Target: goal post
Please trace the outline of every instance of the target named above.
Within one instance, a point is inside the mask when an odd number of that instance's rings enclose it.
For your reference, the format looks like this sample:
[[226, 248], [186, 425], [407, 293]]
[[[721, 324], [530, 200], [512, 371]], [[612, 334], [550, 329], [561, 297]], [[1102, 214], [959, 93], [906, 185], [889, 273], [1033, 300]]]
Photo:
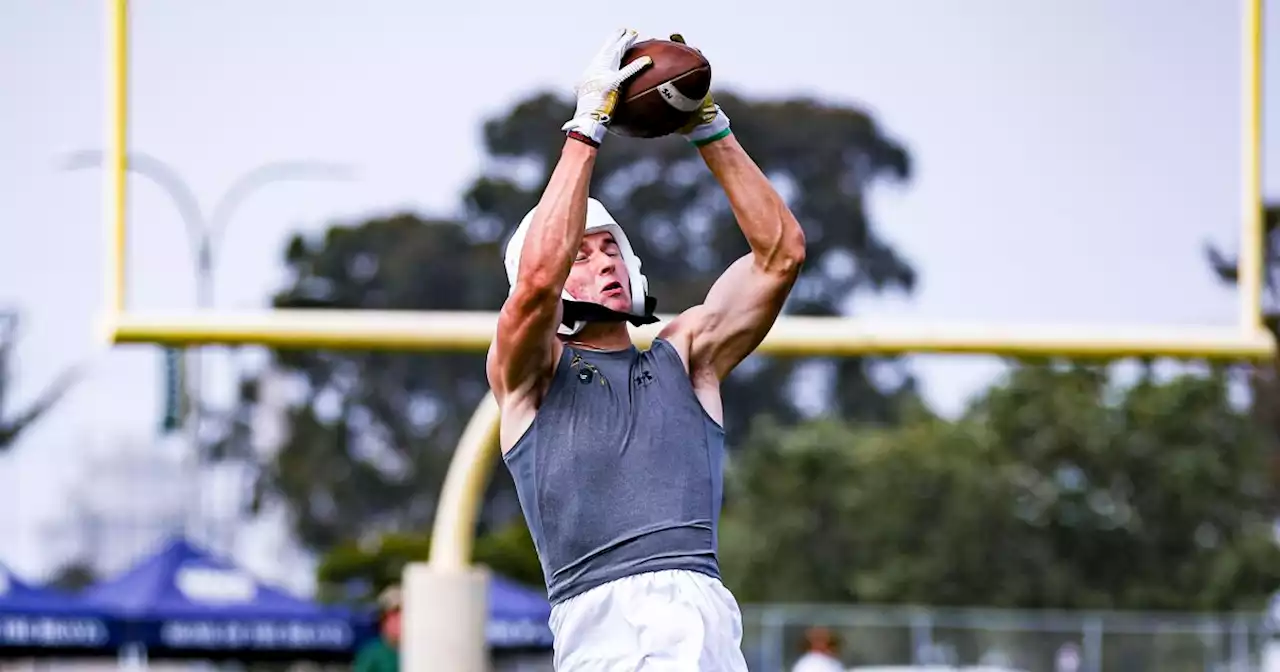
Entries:
[[[898, 323], [840, 318], [783, 317], [761, 346], [760, 351], [781, 356], [925, 353], [1123, 357], [1138, 355], [1227, 359], [1272, 357], [1275, 343], [1263, 325], [1261, 310], [1264, 268], [1264, 240], [1261, 183], [1263, 0], [1241, 0], [1241, 219], [1238, 261], [1239, 319], [1237, 328], [1152, 325], [1113, 326], [968, 324], [947, 322]], [[494, 330], [494, 313], [375, 311], [270, 310], [251, 312], [137, 312], [126, 303], [129, 112], [129, 0], [106, 0], [106, 91], [104, 185], [104, 221], [107, 227], [105, 339], [111, 344], [149, 343], [173, 346], [255, 344], [281, 348], [417, 349], [427, 351], [476, 351], [485, 348]], [[650, 341], [657, 328], [635, 330], [639, 343]]]
[[[1162, 325], [1103, 326], [982, 324], [929, 321], [914, 322], [783, 316], [764, 340], [757, 352], [778, 356], [851, 356], [872, 354], [935, 353], [1114, 358], [1140, 356], [1246, 360], [1268, 359], [1275, 355], [1275, 342], [1263, 323], [1261, 309], [1264, 269], [1264, 242], [1261, 173], [1263, 0], [1241, 0], [1241, 210], [1239, 257], [1239, 318], [1235, 326], [1205, 327]], [[368, 349], [467, 352], [484, 352], [497, 326], [495, 313], [307, 310], [271, 310], [240, 312], [154, 312], [131, 309], [126, 301], [129, 110], [129, 0], [106, 0], [107, 88], [104, 177], [104, 223], [107, 229], [104, 334], [110, 344], [144, 343], [180, 346], [257, 344], [278, 348]], [[435, 518], [430, 562], [406, 569], [406, 627], [415, 635], [406, 637], [404, 669], [415, 672], [451, 661], [450, 670], [482, 669], [483, 637], [485, 578], [470, 566], [478, 511], [497, 453], [499, 411], [491, 393], [486, 395], [463, 432], [445, 480]], [[632, 330], [638, 345], [649, 344], [662, 323]]]
[[[1120, 358], [1138, 356], [1223, 359], [1258, 359], [1272, 355], [1271, 336], [1264, 330], [1245, 331], [1239, 327], [1216, 327], [1151, 325], [1087, 326], [1064, 324], [1001, 324], [957, 322], [866, 320], [844, 317], [782, 316], [764, 339], [756, 352], [777, 356], [846, 356], [921, 353]], [[107, 326], [113, 343], [148, 343], [175, 346], [212, 345], [260, 345], [283, 348], [486, 352], [496, 328], [497, 313], [476, 311], [434, 312], [306, 309], [280, 309], [244, 312], [215, 311], [184, 313], [125, 312], [114, 317]], [[660, 315], [656, 324], [630, 329], [637, 345], [647, 346], [672, 315]]]

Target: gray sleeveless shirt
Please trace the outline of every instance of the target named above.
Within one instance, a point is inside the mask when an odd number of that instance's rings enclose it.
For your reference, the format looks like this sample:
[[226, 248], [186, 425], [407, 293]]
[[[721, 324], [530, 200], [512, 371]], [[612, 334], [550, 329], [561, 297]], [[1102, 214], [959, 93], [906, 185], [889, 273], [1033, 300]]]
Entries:
[[649, 350], [599, 352], [566, 347], [531, 427], [504, 456], [540, 559], [551, 603], [555, 604], [607, 582], [634, 574], [669, 569], [693, 570], [718, 578], [717, 531], [723, 495], [724, 432], [701, 407], [679, 355], [670, 343], [658, 338]]

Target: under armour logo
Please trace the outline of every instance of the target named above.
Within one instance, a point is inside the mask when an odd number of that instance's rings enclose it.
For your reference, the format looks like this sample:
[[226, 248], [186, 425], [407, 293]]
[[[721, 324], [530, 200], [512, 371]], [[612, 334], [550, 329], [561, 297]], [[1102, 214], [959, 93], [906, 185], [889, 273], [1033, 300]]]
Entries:
[[635, 376], [634, 381], [635, 385], [640, 386], [646, 385], [654, 380], [654, 378], [649, 370], [645, 370]]

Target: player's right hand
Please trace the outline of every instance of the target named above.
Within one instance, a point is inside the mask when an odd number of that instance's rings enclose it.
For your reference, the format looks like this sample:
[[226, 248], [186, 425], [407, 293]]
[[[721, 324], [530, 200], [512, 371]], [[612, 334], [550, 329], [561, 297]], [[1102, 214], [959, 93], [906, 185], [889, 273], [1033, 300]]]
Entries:
[[597, 146], [602, 142], [617, 102], [619, 88], [625, 81], [652, 64], [652, 58], [642, 57], [622, 68], [621, 61], [624, 54], [634, 43], [638, 36], [636, 31], [628, 29], [618, 29], [611, 34], [589, 64], [575, 88], [577, 102], [574, 117], [561, 127], [563, 131], [576, 133], [594, 142]]
[[[676, 132], [696, 146], [701, 146], [712, 143], [729, 135], [730, 129], [728, 117], [714, 101], [709, 91], [702, 101], [701, 107], [686, 126]], [[690, 46], [680, 33], [670, 35], [671, 41]], [[696, 47], [690, 47], [700, 52]]]

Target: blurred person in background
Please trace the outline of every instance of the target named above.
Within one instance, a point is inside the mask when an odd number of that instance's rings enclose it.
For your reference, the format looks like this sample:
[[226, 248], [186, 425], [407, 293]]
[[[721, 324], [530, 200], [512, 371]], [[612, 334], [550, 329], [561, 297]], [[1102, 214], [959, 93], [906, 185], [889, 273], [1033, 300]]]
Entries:
[[751, 250], [725, 270], [701, 302], [675, 317], [644, 352], [636, 348], [626, 325], [656, 323], [641, 266], [620, 224], [588, 192], [598, 151], [624, 81], [653, 62], [645, 55], [623, 67], [620, 60], [636, 39], [635, 30], [613, 32], [578, 84], [576, 115], [560, 129], [567, 132], [560, 158], [538, 204], [520, 223], [507, 246], [506, 267], [512, 291], [502, 308], [487, 364], [488, 378], [501, 411], [500, 443], [542, 566], [550, 600], [555, 668], [561, 672], [668, 670], [748, 671], [741, 649], [742, 620], [737, 601], [721, 581], [716, 536], [723, 491], [724, 436], [720, 382], [761, 343], [780, 312], [804, 260], [805, 235], [783, 199], [730, 131], [728, 117], [707, 95], [681, 135], [696, 150], [725, 193], [730, 208]]
[[838, 643], [834, 635], [829, 629], [821, 627], [812, 627], [805, 632], [806, 651], [792, 668], [792, 672], [845, 672], [844, 666], [837, 654], [838, 650]]
[[402, 592], [399, 586], [390, 586], [378, 596], [379, 622], [379, 636], [361, 648], [357, 655], [354, 665], [354, 672], [399, 672], [401, 625]]

